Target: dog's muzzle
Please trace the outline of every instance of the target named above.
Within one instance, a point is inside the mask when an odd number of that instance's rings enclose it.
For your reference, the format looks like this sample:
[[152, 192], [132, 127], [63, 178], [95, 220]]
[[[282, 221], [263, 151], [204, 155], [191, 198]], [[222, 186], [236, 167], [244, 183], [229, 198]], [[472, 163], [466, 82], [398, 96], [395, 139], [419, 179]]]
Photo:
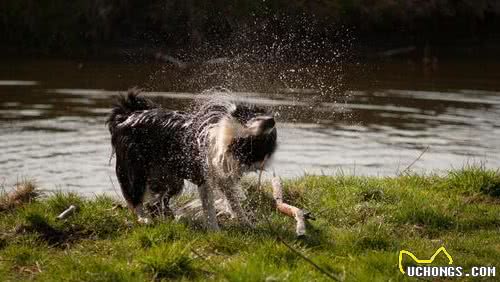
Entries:
[[275, 127], [275, 121], [273, 117], [264, 117], [261, 122], [261, 126], [264, 133], [267, 134]]

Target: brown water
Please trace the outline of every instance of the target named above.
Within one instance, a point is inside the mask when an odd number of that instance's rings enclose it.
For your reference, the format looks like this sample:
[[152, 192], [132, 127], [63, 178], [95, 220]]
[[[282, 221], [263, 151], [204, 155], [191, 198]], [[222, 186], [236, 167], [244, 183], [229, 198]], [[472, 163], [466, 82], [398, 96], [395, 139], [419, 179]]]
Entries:
[[500, 63], [458, 61], [444, 62], [428, 67], [405, 61], [380, 62], [358, 66], [326, 67], [322, 69], [323, 76], [310, 75], [311, 67], [282, 66], [278, 69], [260, 65], [237, 68], [233, 65], [195, 66], [180, 70], [175, 67], [156, 63], [86, 62], [63, 60], [2, 60], [0, 66], [0, 182], [9, 185], [23, 178], [34, 178], [46, 189], [76, 190], [84, 194], [108, 192], [118, 189], [113, 170], [114, 160], [109, 163], [110, 154], [109, 135], [104, 123], [113, 95], [135, 85], [147, 88], [148, 95], [159, 98], [168, 109], [185, 109], [202, 90], [218, 85], [229, 87], [235, 96], [253, 103], [273, 106], [278, 116], [280, 146], [269, 169], [286, 178], [307, 174], [335, 174], [340, 170], [347, 174], [366, 175], [395, 175], [415, 160], [424, 149], [429, 148], [411, 168], [419, 172], [439, 172], [477, 162], [494, 169], [500, 166]]

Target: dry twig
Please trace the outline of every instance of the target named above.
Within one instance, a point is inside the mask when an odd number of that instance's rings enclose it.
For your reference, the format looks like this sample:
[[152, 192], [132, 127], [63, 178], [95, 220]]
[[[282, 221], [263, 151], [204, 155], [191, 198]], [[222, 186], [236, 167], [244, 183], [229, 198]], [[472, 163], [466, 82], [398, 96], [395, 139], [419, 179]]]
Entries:
[[403, 170], [398, 174], [401, 175], [406, 172], [409, 171], [409, 170], [423, 155], [427, 152], [430, 147], [431, 146], [427, 146], [424, 150], [422, 150], [418, 157]]
[[298, 237], [305, 236], [306, 230], [306, 219], [304, 211], [296, 207], [283, 202], [283, 191], [282, 187], [281, 182], [278, 177], [274, 177], [272, 181], [273, 193], [273, 197], [275, 201], [276, 205], [276, 209], [283, 214], [295, 218], [296, 222], [297, 222], [296, 227], [296, 233]]
[[61, 220], [66, 218], [73, 214], [77, 209], [77, 206], [73, 205], [70, 205], [69, 207], [60, 214], [57, 217], [58, 220]]

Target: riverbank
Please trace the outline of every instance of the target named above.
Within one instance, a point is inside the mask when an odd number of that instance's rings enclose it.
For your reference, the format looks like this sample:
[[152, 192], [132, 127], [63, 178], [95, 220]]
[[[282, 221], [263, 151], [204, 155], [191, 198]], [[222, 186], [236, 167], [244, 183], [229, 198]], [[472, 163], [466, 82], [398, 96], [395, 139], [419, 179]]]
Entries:
[[[90, 199], [67, 193], [55, 193], [26, 197], [13, 204], [8, 204], [4, 194], [0, 199], [0, 267], [0, 277], [5, 281], [35, 280], [94, 281], [206, 280], [255, 281], [271, 280], [308, 281], [329, 279], [326, 274], [345, 281], [388, 280], [405, 280], [398, 268], [398, 252], [403, 249], [413, 252], [420, 259], [427, 259], [442, 245], [453, 258], [453, 264], [467, 270], [473, 266], [493, 266], [500, 267], [500, 172], [474, 167], [451, 171], [445, 176], [404, 174], [396, 177], [308, 176], [284, 182], [286, 201], [313, 212], [317, 220], [310, 222], [307, 237], [300, 239], [295, 238], [294, 221], [274, 212], [271, 205], [269, 183], [263, 186], [264, 193], [251, 193], [249, 199], [260, 218], [265, 217], [270, 220], [259, 220], [256, 229], [245, 228], [229, 221], [223, 224], [223, 231], [215, 233], [206, 232], [198, 222], [188, 219], [177, 221], [158, 222], [152, 226], [138, 226], [132, 215], [111, 197], [97, 196]], [[76, 213], [62, 220], [56, 220], [57, 215], [71, 205], [79, 206]], [[255, 180], [246, 180], [244, 186], [251, 191], [257, 190]], [[447, 264], [446, 256], [437, 256], [436, 264]], [[403, 262], [407, 265], [411, 262], [407, 256]]]

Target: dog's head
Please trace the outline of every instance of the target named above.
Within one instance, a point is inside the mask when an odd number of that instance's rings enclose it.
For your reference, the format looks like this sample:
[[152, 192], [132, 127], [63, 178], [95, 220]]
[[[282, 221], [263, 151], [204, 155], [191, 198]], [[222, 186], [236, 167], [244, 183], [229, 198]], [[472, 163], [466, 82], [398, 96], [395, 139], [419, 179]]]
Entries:
[[238, 104], [232, 106], [225, 116], [219, 121], [212, 135], [212, 138], [215, 151], [214, 160], [225, 172], [233, 170], [234, 166], [238, 165], [239, 169], [245, 170], [259, 167], [266, 157], [270, 157], [276, 149], [277, 145], [277, 132], [275, 127], [276, 123], [273, 114], [261, 108], [255, 106], [242, 104]]
[[234, 110], [231, 111], [231, 117], [240, 123], [244, 132], [248, 137], [260, 139], [261, 138], [268, 138], [272, 133], [276, 134], [274, 115], [268, 111], [258, 107], [249, 105], [244, 105], [240, 104], [235, 106]]
[[277, 145], [276, 141], [277, 137], [276, 123], [273, 114], [258, 107], [241, 105], [237, 105], [235, 110], [231, 114], [233, 118], [237, 120], [243, 128], [243, 134], [237, 135], [233, 140], [229, 146], [229, 150], [243, 165], [252, 166], [263, 161], [266, 156], [269, 157], [274, 153]]

